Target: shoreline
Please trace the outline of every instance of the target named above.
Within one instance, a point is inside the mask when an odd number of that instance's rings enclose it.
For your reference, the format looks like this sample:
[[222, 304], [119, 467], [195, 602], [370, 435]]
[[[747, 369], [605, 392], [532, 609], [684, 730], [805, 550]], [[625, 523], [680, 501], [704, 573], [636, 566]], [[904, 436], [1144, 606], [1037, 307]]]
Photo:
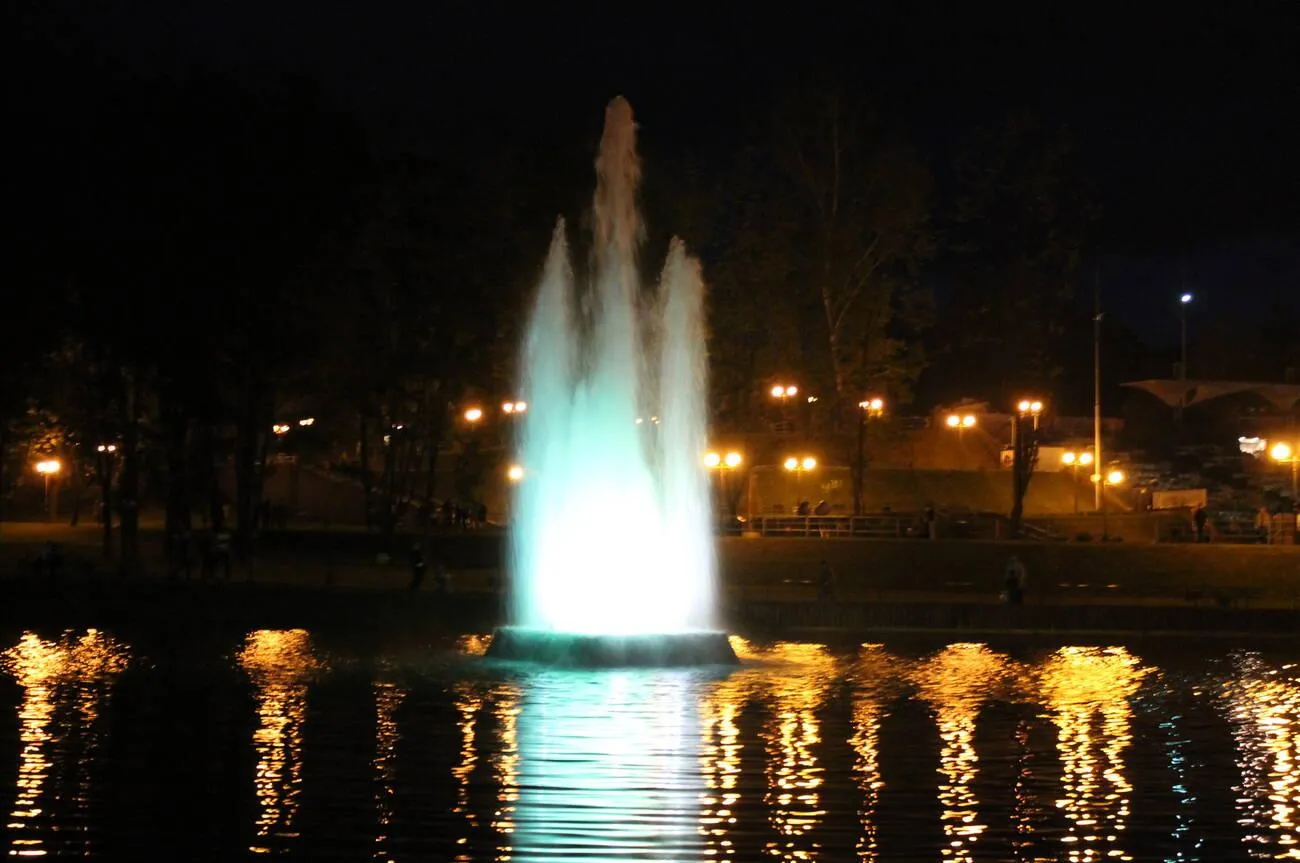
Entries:
[[[65, 579], [50, 583], [29, 576], [4, 579], [5, 599], [0, 626], [20, 630], [96, 628], [149, 630], [163, 636], [193, 632], [300, 628], [344, 633], [364, 638], [415, 637], [452, 631], [484, 633], [505, 622], [505, 597], [479, 590], [446, 595], [370, 588], [326, 588], [278, 583], [123, 581], [111, 578]], [[926, 601], [817, 600], [813, 598], [764, 599], [726, 598], [720, 605], [727, 632], [776, 638], [821, 633], [843, 636], [893, 633], [1039, 636], [1052, 635], [1172, 638], [1207, 635], [1225, 639], [1300, 639], [1300, 609], [1193, 603], [1052, 602], [1010, 606], [948, 594], [933, 594]]]

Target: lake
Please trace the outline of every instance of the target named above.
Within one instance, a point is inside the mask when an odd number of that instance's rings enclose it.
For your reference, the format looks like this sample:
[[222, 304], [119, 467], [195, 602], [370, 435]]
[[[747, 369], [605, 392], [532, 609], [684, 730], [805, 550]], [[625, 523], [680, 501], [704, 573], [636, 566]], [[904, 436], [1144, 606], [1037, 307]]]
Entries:
[[11, 856], [76, 856], [92, 859], [234, 860], [278, 856], [301, 860], [455, 861], [938, 860], [1196, 860], [1299, 859], [1300, 650], [1288, 643], [1252, 648], [1212, 642], [959, 642], [913, 637], [877, 643], [733, 642], [743, 661], [739, 669], [578, 672], [495, 665], [481, 658], [488, 637], [472, 635], [399, 642], [307, 630], [197, 631], [187, 637], [82, 630], [8, 633], [0, 650], [0, 782], [10, 798], [5, 840]]

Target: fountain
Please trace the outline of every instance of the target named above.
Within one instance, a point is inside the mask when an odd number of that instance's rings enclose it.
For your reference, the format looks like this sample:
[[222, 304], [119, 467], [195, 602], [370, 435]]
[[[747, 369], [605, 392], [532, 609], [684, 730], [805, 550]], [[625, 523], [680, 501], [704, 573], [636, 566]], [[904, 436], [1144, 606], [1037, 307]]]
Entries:
[[636, 258], [643, 231], [636, 203], [640, 174], [631, 106], [621, 96], [608, 104], [598, 160], [594, 213], [593, 278], [580, 292], [571, 266], [563, 219], [554, 232], [524, 350], [522, 387], [529, 404], [517, 446], [522, 473], [512, 506], [510, 626], [497, 629], [489, 656], [569, 665], [674, 665], [737, 661], [725, 634], [717, 629], [715, 564], [707, 477], [701, 461], [706, 442], [703, 288], [699, 265], [674, 238], [656, 292], [642, 292]]

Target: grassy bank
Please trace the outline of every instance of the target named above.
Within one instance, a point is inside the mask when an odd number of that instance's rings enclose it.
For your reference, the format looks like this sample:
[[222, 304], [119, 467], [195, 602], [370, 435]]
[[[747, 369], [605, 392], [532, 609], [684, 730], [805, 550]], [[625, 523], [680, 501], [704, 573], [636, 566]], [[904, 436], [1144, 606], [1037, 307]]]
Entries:
[[725, 539], [720, 541], [719, 558], [725, 583], [746, 590], [753, 598], [789, 598], [800, 580], [814, 581], [822, 559], [833, 568], [841, 597], [864, 600], [906, 597], [913, 601], [995, 601], [1000, 590], [1004, 568], [1011, 554], [1018, 556], [1028, 569], [1028, 604], [1134, 604], [1203, 602], [1300, 608], [1300, 548], [1261, 546], [1203, 545], [1046, 544], [966, 541], [846, 541], [807, 539]]

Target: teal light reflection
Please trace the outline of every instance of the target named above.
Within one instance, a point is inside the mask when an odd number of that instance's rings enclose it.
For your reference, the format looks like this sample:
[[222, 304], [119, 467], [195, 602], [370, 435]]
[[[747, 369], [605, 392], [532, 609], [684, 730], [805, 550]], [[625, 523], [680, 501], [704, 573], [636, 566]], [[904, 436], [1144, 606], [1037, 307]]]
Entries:
[[515, 729], [518, 751], [512, 844], [500, 858], [528, 862], [579, 858], [588, 863], [631, 860], [692, 861], [703, 858], [698, 827], [703, 786], [698, 766], [699, 736], [697, 703], [702, 681], [697, 672], [664, 670], [604, 672], [548, 671], [521, 680], [522, 693]]

